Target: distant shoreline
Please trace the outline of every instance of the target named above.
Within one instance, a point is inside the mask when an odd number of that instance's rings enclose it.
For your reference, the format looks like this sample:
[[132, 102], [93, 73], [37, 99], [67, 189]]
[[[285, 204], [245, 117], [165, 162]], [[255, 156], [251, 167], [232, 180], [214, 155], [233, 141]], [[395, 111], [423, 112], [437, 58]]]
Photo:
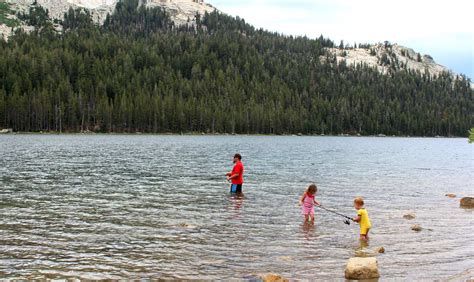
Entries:
[[108, 133], [100, 132], [61, 132], [49, 131], [47, 132], [12, 132], [0, 134], [0, 136], [5, 135], [73, 135], [95, 136], [93, 135], [104, 136], [120, 135], [129, 136], [138, 136], [142, 135], [151, 136], [258, 136], [281, 137], [365, 137], [388, 138], [444, 138], [444, 139], [448, 138], [452, 139], [461, 138], [467, 138], [467, 136], [421, 136], [399, 135], [385, 135], [381, 134], [377, 135], [361, 135], [339, 134], [335, 135], [327, 134], [304, 134], [300, 133], [296, 134], [247, 134], [225, 133], [199, 133], [195, 132], [181, 133], [153, 133], [137, 132], [133, 133], [125, 132], [112, 132]]

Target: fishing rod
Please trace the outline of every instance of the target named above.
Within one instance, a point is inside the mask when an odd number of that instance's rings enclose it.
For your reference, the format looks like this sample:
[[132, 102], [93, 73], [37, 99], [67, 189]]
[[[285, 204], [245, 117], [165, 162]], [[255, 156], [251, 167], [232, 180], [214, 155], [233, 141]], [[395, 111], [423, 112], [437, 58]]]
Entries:
[[350, 217], [340, 213], [326, 208], [320, 205], [315, 205], [318, 207], [329, 212], [333, 213], [342, 217], [346, 218], [346, 220], [344, 222], [345, 224], [350, 225], [350, 221], [348, 220], [355, 221]]

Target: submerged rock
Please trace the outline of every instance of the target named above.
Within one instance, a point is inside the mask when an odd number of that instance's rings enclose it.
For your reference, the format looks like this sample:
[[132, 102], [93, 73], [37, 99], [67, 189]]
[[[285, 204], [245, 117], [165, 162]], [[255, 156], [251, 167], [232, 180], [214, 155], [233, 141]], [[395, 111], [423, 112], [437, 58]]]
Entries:
[[213, 265], [218, 266], [223, 265], [227, 262], [224, 260], [214, 259], [211, 259], [207, 260], [201, 260], [201, 264], [206, 265]]
[[409, 213], [404, 215], [403, 214], [403, 218], [410, 220], [416, 218], [416, 215], [413, 213]]
[[365, 248], [356, 250], [354, 256], [357, 257], [374, 257], [380, 254], [385, 253], [385, 251], [384, 247], [381, 246], [374, 249], [369, 250]]
[[368, 257], [373, 257], [377, 254], [374, 252], [369, 250], [365, 250], [364, 249], [360, 250], [356, 250], [354, 254], [355, 257], [361, 257], [363, 258]]
[[422, 230], [422, 228], [419, 224], [415, 224], [411, 226], [411, 230], [418, 232]]
[[463, 197], [462, 199], [461, 197], [460, 203], [460, 207], [467, 208], [474, 208], [474, 198], [472, 197]]
[[291, 261], [294, 259], [290, 256], [279, 256], [277, 259], [281, 261]]
[[193, 225], [187, 223], [180, 223], [178, 226], [182, 228], [191, 229], [195, 229], [196, 227], [197, 226]]
[[456, 196], [456, 195], [451, 193], [447, 193], [446, 195], [445, 193], [445, 196], [451, 198], [455, 198]]
[[264, 282], [289, 282], [289, 280], [277, 274], [274, 274], [270, 273], [268, 274], [258, 274], [257, 277], [261, 279]]
[[355, 258], [350, 258], [346, 266], [345, 271], [345, 279], [355, 279], [357, 280], [362, 279], [370, 279], [379, 278], [380, 276], [378, 269], [377, 259], [374, 257], [353, 257]]
[[474, 268], [468, 268], [462, 272], [457, 274], [450, 277], [445, 280], [447, 282], [456, 282], [461, 281], [470, 282], [474, 282]]

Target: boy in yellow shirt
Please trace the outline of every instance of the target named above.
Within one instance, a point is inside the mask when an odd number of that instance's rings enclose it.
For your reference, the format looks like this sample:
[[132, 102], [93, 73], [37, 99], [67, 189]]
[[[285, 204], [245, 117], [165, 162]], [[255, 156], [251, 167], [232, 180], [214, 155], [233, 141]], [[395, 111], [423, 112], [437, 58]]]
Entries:
[[360, 224], [360, 238], [361, 240], [366, 241], [369, 239], [368, 234], [371, 227], [371, 223], [366, 209], [364, 207], [364, 201], [362, 197], [356, 197], [354, 200], [354, 206], [357, 211], [357, 217], [352, 219]]

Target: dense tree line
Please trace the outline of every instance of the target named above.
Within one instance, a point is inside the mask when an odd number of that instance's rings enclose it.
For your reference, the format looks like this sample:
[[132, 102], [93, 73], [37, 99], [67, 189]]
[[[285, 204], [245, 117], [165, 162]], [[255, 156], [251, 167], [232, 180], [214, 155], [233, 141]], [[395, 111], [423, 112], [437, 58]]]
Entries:
[[303, 37], [286, 36], [253, 28], [242, 19], [229, 17], [216, 12], [208, 14], [185, 26], [176, 26], [166, 11], [156, 8], [138, 7], [138, 0], [125, 0], [117, 4], [116, 11], [107, 18], [103, 26], [94, 25], [87, 11], [70, 9], [63, 19], [63, 32], [56, 32], [52, 24], [45, 24], [45, 11], [36, 8], [29, 16], [23, 15], [30, 23], [38, 25], [38, 29], [30, 35], [19, 31], [7, 42], [0, 41], [0, 127], [12, 128], [16, 131], [51, 131], [76, 132], [88, 130], [100, 132], [174, 132], [301, 133], [334, 134], [345, 133], [415, 135], [465, 135], [473, 124], [474, 94], [469, 80], [462, 76], [454, 78], [448, 73], [435, 77], [417, 72], [403, 70], [384, 75], [364, 65], [352, 66], [337, 62], [323, 47], [335, 47], [332, 41], [322, 37], [313, 40]]

